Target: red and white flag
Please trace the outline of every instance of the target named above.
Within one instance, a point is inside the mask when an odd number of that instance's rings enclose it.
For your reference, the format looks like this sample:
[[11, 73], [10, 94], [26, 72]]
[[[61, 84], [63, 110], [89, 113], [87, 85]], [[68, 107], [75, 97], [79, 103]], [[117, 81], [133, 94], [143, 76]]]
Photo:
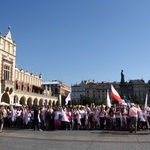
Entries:
[[112, 84], [111, 87], [111, 95], [112, 99], [114, 99], [118, 101], [120, 103], [122, 103], [122, 100], [120, 96], [113, 86]]

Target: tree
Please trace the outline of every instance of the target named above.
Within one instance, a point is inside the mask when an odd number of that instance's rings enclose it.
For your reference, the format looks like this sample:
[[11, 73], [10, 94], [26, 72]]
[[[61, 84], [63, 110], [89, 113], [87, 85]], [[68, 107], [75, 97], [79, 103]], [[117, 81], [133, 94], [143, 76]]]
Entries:
[[133, 98], [135, 103], [138, 104], [142, 104], [143, 102], [139, 99], [141, 98], [135, 97]]
[[70, 102], [71, 105], [78, 105], [79, 104], [78, 100], [74, 99], [73, 98]]
[[87, 105], [85, 104], [91, 105], [91, 103], [94, 103], [96, 105], [100, 105], [100, 104], [98, 100], [98, 99], [93, 98], [85, 96], [81, 96], [80, 99], [80, 104], [83, 105]]

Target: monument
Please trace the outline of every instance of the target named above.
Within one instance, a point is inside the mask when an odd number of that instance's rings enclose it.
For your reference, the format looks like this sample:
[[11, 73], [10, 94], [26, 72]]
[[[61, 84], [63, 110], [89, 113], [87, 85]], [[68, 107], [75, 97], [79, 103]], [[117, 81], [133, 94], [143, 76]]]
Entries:
[[125, 83], [124, 74], [122, 69], [121, 72], [121, 83]]
[[121, 91], [120, 95], [122, 99], [128, 98], [127, 97], [128, 95], [127, 82], [125, 82], [125, 77], [122, 69], [121, 71], [121, 75], [120, 88], [120, 93]]

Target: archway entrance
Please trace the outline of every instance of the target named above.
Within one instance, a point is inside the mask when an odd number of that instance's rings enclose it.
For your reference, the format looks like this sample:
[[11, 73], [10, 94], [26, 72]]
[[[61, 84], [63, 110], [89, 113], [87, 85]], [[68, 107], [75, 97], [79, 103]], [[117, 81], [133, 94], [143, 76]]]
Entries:
[[9, 96], [6, 92], [2, 95], [1, 100], [1, 102], [5, 102], [9, 104], [10, 104], [10, 100]]
[[27, 103], [27, 104], [30, 108], [32, 105], [32, 98], [30, 98], [32, 97], [28, 98]]
[[20, 102], [21, 105], [25, 105], [25, 97], [23, 97], [25, 96], [21, 97]]

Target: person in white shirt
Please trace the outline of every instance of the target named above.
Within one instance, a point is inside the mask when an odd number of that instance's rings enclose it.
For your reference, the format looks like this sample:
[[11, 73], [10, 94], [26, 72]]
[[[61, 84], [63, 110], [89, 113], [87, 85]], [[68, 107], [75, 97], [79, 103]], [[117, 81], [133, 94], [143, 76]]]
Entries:
[[47, 109], [43, 104], [41, 111], [41, 128], [43, 129], [47, 128], [45, 126], [46, 124], [45, 117]]
[[66, 123], [66, 130], [70, 130], [71, 128], [71, 112], [69, 107], [66, 107], [66, 109], [65, 113], [68, 119], [68, 121]]
[[147, 110], [142, 106], [141, 105], [140, 117], [141, 129], [148, 129], [147, 120]]
[[14, 127], [16, 119], [16, 110], [17, 112], [15, 105], [14, 108], [11, 104], [10, 107], [10, 113], [9, 111], [10, 115], [10, 126], [13, 127]]
[[92, 127], [93, 129], [97, 129], [98, 124], [99, 120], [99, 113], [101, 112], [99, 112], [97, 107], [96, 106], [93, 108], [92, 121]]
[[66, 122], [69, 122], [68, 118], [65, 111], [64, 111], [62, 107], [60, 111], [61, 112], [60, 116], [62, 117], [60, 117], [61, 123], [61, 130], [66, 130], [67, 129], [66, 126]]
[[[85, 108], [84, 108], [84, 111], [85, 111], [85, 129], [89, 129], [90, 128], [90, 113], [91, 113], [91, 110], [88, 104], [86, 104]], [[92, 117], [91, 117], [92, 118]], [[92, 119], [91, 120], [92, 120]]]
[[147, 119], [148, 125], [148, 129], [150, 129], [150, 107], [148, 107], [146, 108], [147, 112]]
[[105, 109], [105, 115], [106, 125], [106, 129], [110, 129], [110, 121], [109, 108], [110, 110], [109, 106], [106, 106]]
[[129, 127], [128, 126], [129, 114], [128, 107], [127, 106], [123, 106], [121, 109], [122, 120], [121, 121], [121, 127], [124, 129], [128, 129]]
[[61, 112], [60, 111], [60, 107], [58, 106], [56, 106], [54, 112], [54, 126], [55, 130], [59, 130], [61, 127], [60, 118]]
[[31, 125], [31, 109], [29, 108], [27, 108], [27, 110], [25, 114], [25, 120], [27, 128], [28, 129], [30, 129]]
[[84, 113], [86, 113], [83, 107], [81, 106], [80, 110], [81, 118], [81, 128], [84, 129], [85, 129], [85, 118], [86, 114]]
[[105, 118], [106, 114], [104, 106], [102, 105], [100, 109], [99, 117], [100, 119], [100, 129], [103, 130], [104, 130], [105, 124], [104, 126], [105, 122]]
[[2, 132], [4, 125], [4, 118], [3, 114], [4, 106], [0, 106], [0, 132]]
[[75, 129], [79, 130], [81, 125], [81, 116], [79, 107], [78, 105], [75, 112], [75, 116], [77, 120], [77, 128]]
[[8, 127], [8, 116], [7, 109], [4, 105], [3, 113], [4, 123], [4, 125]]

